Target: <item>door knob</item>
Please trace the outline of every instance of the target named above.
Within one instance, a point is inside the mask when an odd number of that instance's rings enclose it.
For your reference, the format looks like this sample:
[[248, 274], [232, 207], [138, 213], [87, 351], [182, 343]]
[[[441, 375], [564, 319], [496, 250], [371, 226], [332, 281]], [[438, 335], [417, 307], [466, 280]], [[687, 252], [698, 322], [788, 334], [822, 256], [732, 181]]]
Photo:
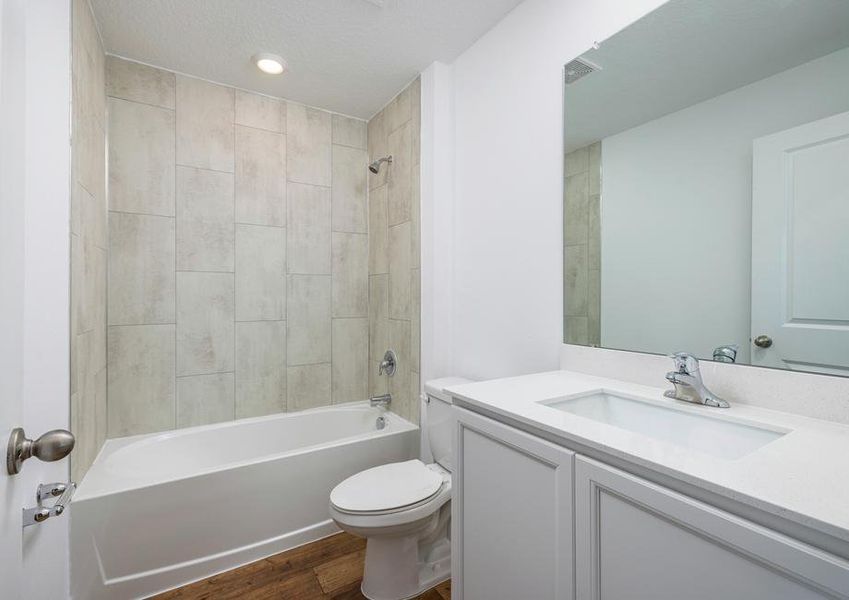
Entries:
[[753, 341], [754, 345], [760, 348], [768, 348], [772, 346], [773, 342], [772, 338], [766, 335], [758, 335]]
[[71, 432], [62, 429], [50, 430], [35, 440], [28, 439], [23, 428], [14, 428], [11, 433], [7, 447], [6, 465], [8, 474], [13, 475], [19, 473], [23, 462], [33, 456], [43, 461], [48, 462], [59, 460], [67, 456], [73, 449], [75, 442], [75, 437]]

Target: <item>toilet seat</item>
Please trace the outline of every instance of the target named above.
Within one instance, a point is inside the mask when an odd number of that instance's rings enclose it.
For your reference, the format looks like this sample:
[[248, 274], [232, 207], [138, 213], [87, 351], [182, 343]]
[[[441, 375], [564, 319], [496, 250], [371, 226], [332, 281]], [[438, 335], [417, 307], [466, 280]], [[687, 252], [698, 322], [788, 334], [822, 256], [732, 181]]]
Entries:
[[437, 470], [424, 464], [419, 459], [404, 462], [387, 464], [365, 470], [350, 477], [335, 487], [330, 494], [330, 501], [333, 508], [340, 512], [355, 515], [374, 515], [389, 514], [410, 509], [425, 504], [438, 495], [445, 485], [445, 476]]

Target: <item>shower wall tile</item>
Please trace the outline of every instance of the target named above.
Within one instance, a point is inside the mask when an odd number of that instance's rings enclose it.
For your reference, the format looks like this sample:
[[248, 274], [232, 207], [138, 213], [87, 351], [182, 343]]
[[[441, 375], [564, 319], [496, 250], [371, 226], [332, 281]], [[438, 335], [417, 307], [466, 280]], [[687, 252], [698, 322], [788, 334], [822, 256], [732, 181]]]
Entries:
[[71, 233], [69, 241], [71, 250], [70, 277], [70, 426], [77, 439], [77, 449], [71, 457], [71, 474], [76, 481], [81, 481], [107, 436], [106, 413], [106, 367], [107, 259], [106, 138], [105, 54], [89, 4], [84, 0], [73, 0], [71, 34], [71, 92], [72, 96], [71, 157]]
[[287, 399], [289, 411], [297, 411], [324, 406], [331, 403], [331, 364], [314, 364], [299, 366], [289, 366], [287, 370]]
[[394, 161], [389, 165], [384, 165], [388, 172], [387, 179], [388, 212], [389, 224], [391, 226], [411, 220], [411, 206], [412, 180], [411, 129], [409, 123], [406, 123], [388, 135], [388, 150]]
[[411, 120], [410, 118], [411, 128], [411, 147], [412, 163], [415, 167], [420, 164], [421, 131], [421, 79], [417, 78], [410, 86]]
[[421, 271], [414, 268], [411, 272], [411, 362], [411, 371], [418, 372], [420, 363], [421, 315]]
[[565, 319], [565, 343], [572, 344], [587, 345], [589, 340], [588, 331], [588, 318], [585, 316], [572, 317], [568, 316]]
[[236, 89], [235, 94], [235, 123], [237, 124], [278, 133], [286, 133], [286, 103], [281, 99]]
[[181, 166], [177, 168], [177, 223], [177, 270], [206, 271], [233, 271], [235, 262], [234, 253], [234, 211], [233, 206], [234, 178], [232, 174]]
[[389, 273], [389, 235], [387, 205], [387, 187], [384, 185], [369, 192], [369, 274]]
[[[419, 419], [418, 399], [420, 384], [420, 264], [420, 155], [420, 80], [417, 79], [368, 122], [368, 148], [370, 161], [391, 154], [394, 163], [383, 166], [379, 175], [368, 174], [369, 204], [369, 354], [368, 389], [371, 394], [390, 392], [393, 396], [393, 411], [415, 422]], [[399, 366], [394, 378], [378, 377], [377, 368], [387, 348], [394, 348], [399, 359]]]
[[367, 146], [367, 123], [362, 120], [353, 118], [338, 114], [332, 114], [332, 143], [366, 150]]
[[[71, 353], [90, 362], [71, 373], [75, 406], [80, 406], [78, 427], [102, 419], [99, 435], [106, 436], [107, 403], [110, 435], [161, 430], [364, 399], [369, 390], [372, 362], [370, 340], [373, 328], [381, 355], [389, 345], [389, 232], [387, 186], [374, 194], [378, 208], [370, 219], [367, 185], [371, 124], [275, 98], [238, 90], [112, 57], [107, 82], [103, 56], [97, 61], [88, 56], [76, 66], [88, 76], [100, 69], [101, 107], [106, 107], [103, 89], [108, 86], [116, 124], [109, 132], [113, 181], [111, 226], [106, 226], [105, 108], [97, 121], [98, 98], [87, 88], [82, 102], [76, 89], [75, 146], [80, 148], [74, 171], [79, 183], [72, 200], [73, 293], [80, 298], [103, 298], [101, 310], [90, 310], [91, 300], [76, 303]], [[394, 103], [393, 129], [413, 127], [409, 93]], [[109, 349], [106, 330], [106, 288], [96, 286], [98, 264], [109, 273]], [[105, 387], [109, 352], [109, 397], [100, 410], [92, 410], [92, 399]], [[388, 155], [388, 129], [380, 125], [379, 154]], [[370, 294], [379, 295], [375, 312], [381, 319], [371, 325]], [[133, 340], [129, 335], [158, 331], [166, 332], [152, 339]], [[369, 267], [373, 263], [381, 272], [370, 287]], [[408, 234], [403, 255], [408, 259], [414, 243]], [[97, 449], [87, 446], [85, 462], [89, 463]], [[150, 377], [158, 390], [155, 398], [146, 383]], [[391, 168], [384, 164], [380, 178], [385, 182]], [[374, 385], [387, 392], [387, 377]]]
[[109, 327], [108, 342], [108, 387], [109, 393], [108, 432], [110, 438], [172, 429], [175, 425], [175, 375], [174, 370], [175, 328], [173, 324], [159, 325], [115, 326]]
[[382, 359], [385, 352], [389, 347], [389, 274], [369, 275], [369, 357], [371, 363], [378, 364]]
[[236, 228], [236, 321], [257, 321], [264, 320], [279, 321], [285, 318], [286, 232], [284, 228], [238, 224]]
[[333, 404], [366, 400], [368, 392], [368, 346], [369, 326], [367, 318], [334, 318], [332, 322], [332, 400]]
[[176, 411], [176, 427], [182, 428], [233, 420], [235, 412], [234, 407], [234, 373], [216, 373], [214, 374], [178, 377], [176, 381], [177, 406]]
[[243, 418], [287, 411], [286, 368], [286, 321], [266, 321], [264, 322], [241, 322], [236, 324], [236, 418]]
[[331, 192], [329, 188], [295, 183], [289, 183], [289, 189], [287, 230], [288, 228], [287, 243], [288, 272], [300, 274], [331, 274]]
[[174, 196], [175, 169], [174, 152], [175, 120], [174, 111], [139, 103], [109, 98], [109, 210], [169, 216], [175, 215]]
[[175, 218], [114, 212], [109, 215], [110, 241], [108, 279], [109, 283], [108, 300], [109, 325], [131, 325], [175, 322]]
[[177, 372], [178, 376], [226, 372], [234, 372], [234, 315], [234, 274], [228, 273], [178, 272], [177, 277]]
[[368, 169], [367, 170], [368, 159], [366, 150], [333, 144], [332, 149], [332, 227], [333, 231], [363, 233], [368, 233], [367, 198], [367, 190], [366, 186]]
[[286, 137], [277, 133], [239, 125], [235, 127], [236, 185], [235, 203], [237, 222], [264, 225], [285, 226], [286, 181], [283, 175], [286, 163]]
[[111, 97], [157, 106], [173, 110], [176, 103], [176, 77], [174, 73], [114, 56], [106, 56], [106, 94]]
[[176, 88], [177, 164], [227, 172], [234, 172], [234, 89], [186, 76], [176, 75]]
[[411, 90], [413, 83], [394, 97], [389, 103], [384, 110], [386, 117], [386, 135], [390, 135], [396, 130], [410, 121], [412, 116], [411, 97]]
[[[386, 108], [369, 121], [367, 127], [367, 142], [369, 162], [388, 155], [388, 146], [385, 114]], [[373, 190], [385, 184], [387, 180], [387, 175], [388, 169], [384, 168], [380, 169], [379, 174], [368, 173], [368, 181], [369, 190]]]
[[395, 352], [397, 359], [396, 371], [393, 377], [389, 378], [389, 391], [393, 399], [393, 410], [405, 417], [409, 417], [412, 413], [411, 398], [411, 362], [412, 358], [411, 347], [411, 322], [407, 320], [401, 320], [389, 319], [390, 346]]
[[588, 325], [588, 343], [596, 346], [600, 345], [600, 271], [595, 269], [589, 269], [588, 274], [587, 309]]
[[411, 240], [411, 223], [407, 221], [401, 224], [389, 228], [389, 317], [395, 319], [410, 319], [411, 289], [410, 285], [411, 279], [411, 262], [410, 258]]
[[289, 275], [287, 285], [288, 298], [287, 303], [287, 357], [289, 365], [306, 365], [320, 363], [329, 363], [331, 359], [331, 277], [322, 275]]
[[411, 179], [412, 183], [411, 200], [411, 253], [410, 258], [412, 269], [419, 269], [421, 266], [421, 220], [420, 195], [420, 177], [419, 166], [415, 165], [412, 170]]
[[330, 113], [299, 104], [289, 103], [287, 107], [287, 142], [288, 146], [287, 177], [288, 181], [324, 186], [331, 186], [331, 160], [332, 121]]
[[332, 317], [368, 317], [368, 238], [366, 234], [332, 232]]

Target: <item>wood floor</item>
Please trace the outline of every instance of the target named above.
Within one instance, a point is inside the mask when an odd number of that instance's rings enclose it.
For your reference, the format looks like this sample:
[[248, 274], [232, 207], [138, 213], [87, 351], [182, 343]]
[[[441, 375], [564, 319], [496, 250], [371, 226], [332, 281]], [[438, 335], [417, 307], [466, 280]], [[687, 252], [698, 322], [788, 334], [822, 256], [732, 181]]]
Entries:
[[[360, 592], [366, 541], [343, 532], [316, 542], [294, 549], [156, 596], [157, 600], [179, 599], [183, 600], [254, 599], [320, 600], [353, 600], [365, 598]], [[450, 600], [450, 580], [419, 596], [418, 600]]]

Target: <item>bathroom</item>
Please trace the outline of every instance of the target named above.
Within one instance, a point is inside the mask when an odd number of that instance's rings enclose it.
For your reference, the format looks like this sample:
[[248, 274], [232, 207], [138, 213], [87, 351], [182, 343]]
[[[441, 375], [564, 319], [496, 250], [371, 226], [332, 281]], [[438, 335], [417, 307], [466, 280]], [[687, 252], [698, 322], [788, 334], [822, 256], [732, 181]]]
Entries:
[[162, 0], [4, 0], [0, 14], [0, 279], [0, 415], [8, 446], [2, 489], [0, 597], [36, 599], [223, 598], [515, 599], [524, 598], [849, 598], [849, 265], [849, 6], [843, 0], [523, 0], [298, 2]]

